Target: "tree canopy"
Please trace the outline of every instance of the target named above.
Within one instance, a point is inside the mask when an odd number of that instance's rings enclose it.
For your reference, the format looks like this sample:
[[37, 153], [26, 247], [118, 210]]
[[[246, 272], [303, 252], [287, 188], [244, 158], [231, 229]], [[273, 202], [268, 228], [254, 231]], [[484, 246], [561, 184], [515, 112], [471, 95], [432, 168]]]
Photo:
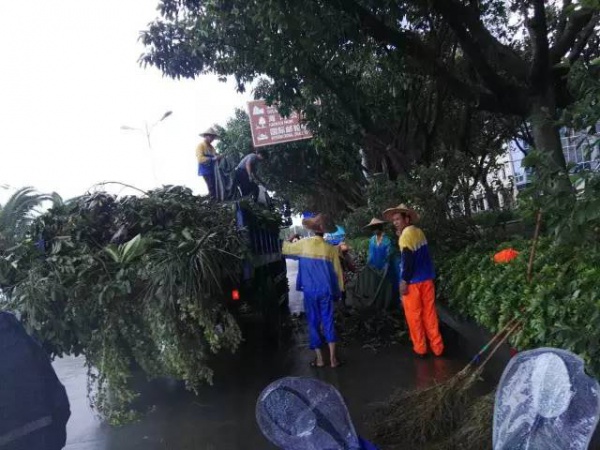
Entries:
[[[365, 180], [361, 167], [360, 155], [357, 146], [345, 146], [339, 142], [326, 145], [318, 139], [300, 141], [268, 146], [270, 158], [259, 166], [261, 177], [269, 190], [274, 192], [280, 200], [289, 201], [292, 207], [298, 212], [305, 210], [326, 211], [337, 213], [345, 213], [363, 205]], [[217, 145], [220, 153], [231, 155], [237, 160], [253, 150], [249, 118], [245, 111], [238, 109], [224, 127], [218, 127], [221, 138]]]
[[[565, 166], [556, 123], [560, 111], [575, 101], [568, 88], [568, 79], [573, 67], [579, 66], [591, 71], [598, 54], [598, 28], [600, 1], [592, 0], [554, 2], [515, 0], [431, 0], [388, 1], [336, 0], [283, 1], [162, 0], [159, 5], [161, 16], [141, 35], [147, 50], [141, 61], [157, 67], [171, 77], [193, 77], [206, 72], [235, 77], [241, 90], [250, 82], [261, 76], [269, 77], [256, 94], [307, 111], [308, 120], [331, 133], [329, 107], [337, 116], [336, 124], [341, 133], [360, 137], [360, 144], [370, 153], [379, 154], [398, 171], [412, 161], [419, 148], [402, 136], [403, 128], [411, 120], [415, 106], [426, 103], [430, 115], [445, 114], [443, 97], [450, 96], [469, 108], [504, 116], [513, 116], [530, 121], [535, 145], [549, 156], [557, 170], [565, 171]], [[351, 119], [352, 125], [345, 131], [341, 115]], [[414, 135], [427, 140], [427, 133], [420, 132]]]

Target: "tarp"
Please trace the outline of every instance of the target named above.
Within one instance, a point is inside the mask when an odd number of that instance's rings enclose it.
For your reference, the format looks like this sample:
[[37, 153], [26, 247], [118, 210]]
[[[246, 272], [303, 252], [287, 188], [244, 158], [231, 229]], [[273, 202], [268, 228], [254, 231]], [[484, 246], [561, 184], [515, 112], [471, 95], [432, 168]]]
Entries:
[[493, 436], [493, 450], [525, 450], [529, 449], [558, 450], [586, 450], [596, 427], [600, 413], [600, 387], [597, 381], [585, 373], [582, 359], [567, 351], [550, 348], [542, 348], [520, 353], [512, 358], [504, 372], [497, 390], [494, 413]]
[[[232, 155], [228, 155], [213, 165], [214, 169], [216, 200], [223, 201], [233, 200], [237, 198], [237, 183], [235, 179], [235, 170], [239, 159]], [[257, 203], [270, 207], [272, 206], [272, 202], [267, 190], [264, 186], [259, 185], [259, 190], [258, 197], [256, 200]]]
[[347, 285], [347, 303], [356, 308], [362, 308], [382, 310], [393, 310], [398, 308], [399, 300], [397, 289], [395, 287], [394, 278], [389, 269], [381, 271], [369, 266], [365, 266], [363, 270]]
[[47, 355], [38, 343], [28, 335], [24, 328], [14, 315], [0, 311], [0, 450], [61, 450], [66, 444], [66, 424], [70, 415], [70, 408], [65, 389], [58, 379]]
[[233, 191], [235, 187], [234, 179], [234, 175], [236, 164], [235, 158], [231, 156], [227, 156], [213, 165], [214, 171], [216, 190], [216, 199], [219, 201], [224, 201], [233, 198]]
[[324, 235], [324, 239], [329, 243], [333, 245], [337, 245], [339, 244], [345, 239], [346, 233], [344, 228], [338, 225], [336, 225], [336, 231], [332, 233], [327, 233]]

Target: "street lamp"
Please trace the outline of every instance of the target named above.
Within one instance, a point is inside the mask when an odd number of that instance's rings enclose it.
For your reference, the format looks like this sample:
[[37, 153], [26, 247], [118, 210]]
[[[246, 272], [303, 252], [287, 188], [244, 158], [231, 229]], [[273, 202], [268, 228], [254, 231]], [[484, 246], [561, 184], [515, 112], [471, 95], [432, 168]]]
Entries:
[[144, 134], [146, 138], [147, 143], [151, 156], [152, 169], [155, 183], [159, 184], [158, 183], [155, 166], [153, 154], [153, 150], [151, 142], [151, 134], [153, 130], [159, 123], [163, 121], [167, 118], [172, 115], [173, 111], [169, 110], [162, 115], [163, 116], [151, 125], [149, 125], [147, 121], [144, 121], [143, 128], [132, 127], [127, 125], [123, 125], [119, 128], [124, 131], [138, 131]]

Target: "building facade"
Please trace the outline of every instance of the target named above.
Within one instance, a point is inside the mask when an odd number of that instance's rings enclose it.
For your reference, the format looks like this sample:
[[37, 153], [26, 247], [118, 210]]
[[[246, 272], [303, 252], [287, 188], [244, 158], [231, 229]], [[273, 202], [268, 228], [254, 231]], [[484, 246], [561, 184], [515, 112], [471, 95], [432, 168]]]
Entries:
[[[589, 171], [600, 172], [600, 133], [590, 135], [584, 132], [564, 128], [560, 132], [564, 156], [571, 173], [575, 174], [585, 170]], [[531, 182], [531, 171], [522, 165], [523, 160], [530, 149], [528, 145], [521, 141], [509, 143], [508, 154], [511, 164], [511, 170], [514, 175], [515, 195], [526, 187]]]

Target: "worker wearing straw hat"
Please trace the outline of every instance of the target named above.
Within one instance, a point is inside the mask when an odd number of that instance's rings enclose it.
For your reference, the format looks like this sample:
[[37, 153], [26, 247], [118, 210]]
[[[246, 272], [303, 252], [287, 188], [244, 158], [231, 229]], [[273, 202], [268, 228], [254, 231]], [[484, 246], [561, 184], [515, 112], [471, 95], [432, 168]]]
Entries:
[[221, 156], [216, 154], [216, 151], [212, 145], [212, 142], [220, 137], [215, 129], [212, 127], [199, 135], [204, 138], [196, 148], [196, 155], [198, 162], [198, 175], [203, 177], [205, 181], [211, 198], [215, 199], [217, 195], [216, 189], [215, 168], [215, 162], [220, 160]]
[[392, 256], [392, 241], [384, 234], [383, 227], [386, 222], [374, 217], [364, 228], [372, 231], [373, 235], [369, 242], [367, 264], [365, 268], [358, 273], [347, 293], [348, 304], [363, 309], [391, 310], [397, 306], [397, 296], [394, 291], [396, 286], [394, 266], [389, 264]]
[[435, 273], [426, 238], [422, 230], [414, 225], [420, 220], [417, 212], [403, 204], [393, 208], [387, 209], [383, 214], [385, 220], [392, 221], [399, 235], [399, 246], [401, 253], [400, 283], [399, 287], [410, 335], [415, 353], [420, 356], [426, 356], [428, 345], [435, 356], [440, 356], [443, 352], [444, 346], [439, 329], [438, 318], [435, 306], [435, 290], [434, 283]]
[[364, 228], [373, 232], [373, 235], [369, 242], [368, 259], [367, 264], [378, 270], [384, 270], [389, 262], [389, 259], [392, 247], [391, 240], [384, 234], [384, 226], [386, 222], [376, 218], [373, 218]]
[[285, 242], [283, 246], [283, 254], [288, 258], [299, 260], [299, 267], [297, 281], [297, 289], [302, 291], [304, 295], [304, 306], [308, 323], [310, 347], [316, 354], [315, 360], [311, 362], [311, 367], [320, 368], [325, 366], [322, 350], [323, 343], [320, 332], [321, 328], [330, 351], [330, 364], [333, 369], [342, 365], [336, 354], [336, 344], [337, 338], [334, 326], [334, 301], [340, 298], [344, 287], [343, 274], [338, 249], [324, 241], [324, 234], [332, 232], [337, 229], [326, 215], [319, 214], [314, 217], [303, 219], [303, 226], [310, 231], [314, 232], [316, 236], [293, 243]]

